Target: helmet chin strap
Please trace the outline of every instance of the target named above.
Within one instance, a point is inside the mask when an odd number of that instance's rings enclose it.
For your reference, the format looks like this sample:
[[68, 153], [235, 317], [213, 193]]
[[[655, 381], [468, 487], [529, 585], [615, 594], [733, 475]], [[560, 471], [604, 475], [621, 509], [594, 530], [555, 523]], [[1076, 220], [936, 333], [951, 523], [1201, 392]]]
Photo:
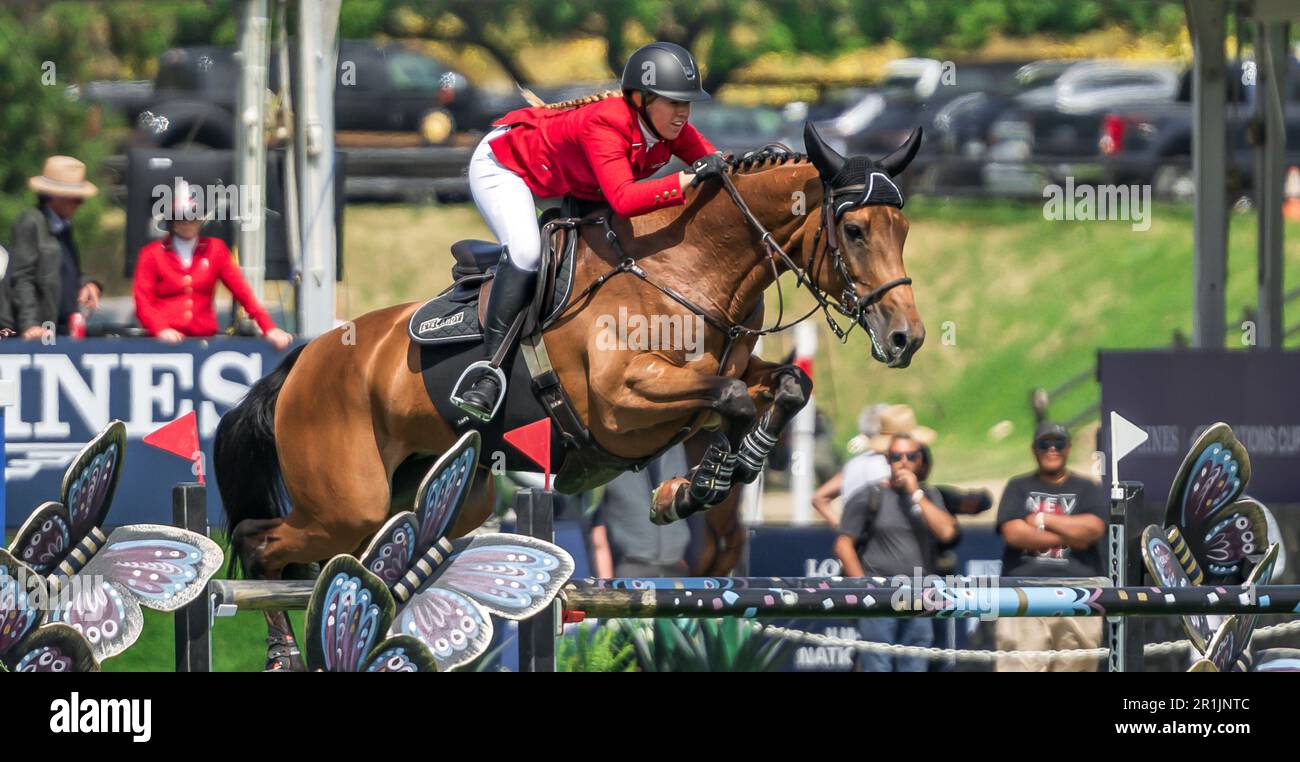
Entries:
[[646, 128], [659, 140], [666, 140], [661, 133], [657, 130], [648, 114], [645, 102], [645, 91], [638, 91], [641, 97], [635, 100], [640, 102], [636, 104], [637, 112]]

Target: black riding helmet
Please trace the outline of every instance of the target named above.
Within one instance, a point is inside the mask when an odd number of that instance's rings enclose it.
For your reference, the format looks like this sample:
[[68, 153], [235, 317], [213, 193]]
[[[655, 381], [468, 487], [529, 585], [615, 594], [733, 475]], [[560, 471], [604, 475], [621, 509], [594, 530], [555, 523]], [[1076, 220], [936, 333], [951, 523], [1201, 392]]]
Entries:
[[703, 90], [698, 68], [691, 53], [681, 46], [666, 42], [654, 42], [641, 47], [629, 57], [622, 75], [621, 86], [624, 91], [640, 90], [678, 101], [707, 101], [712, 97]]

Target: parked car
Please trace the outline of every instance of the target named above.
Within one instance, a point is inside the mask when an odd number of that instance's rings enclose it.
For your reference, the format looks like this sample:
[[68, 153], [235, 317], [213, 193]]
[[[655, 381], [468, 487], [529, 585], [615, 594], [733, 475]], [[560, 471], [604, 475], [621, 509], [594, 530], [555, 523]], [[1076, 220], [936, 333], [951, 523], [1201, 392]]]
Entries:
[[[418, 132], [427, 144], [446, 143], [457, 130], [482, 130], [499, 115], [523, 100], [517, 97], [496, 97], [473, 86], [463, 75], [427, 55], [399, 45], [347, 40], [340, 42], [338, 80], [335, 90], [335, 127], [339, 130]], [[121, 111], [137, 125], [137, 140], [167, 148], [193, 144], [214, 148], [232, 148], [234, 141], [234, 113], [239, 76], [232, 47], [197, 46], [170, 49], [160, 57], [157, 77], [149, 90], [134, 82], [131, 87], [115, 87], [110, 83], [92, 83], [80, 89], [81, 96], [92, 102]], [[267, 86], [274, 92], [280, 87], [279, 56], [271, 56]], [[290, 42], [290, 69], [296, 73], [295, 43]]]
[[911, 58], [891, 62], [879, 86], [870, 90], [841, 114], [819, 126], [831, 144], [844, 152], [879, 157], [891, 152], [904, 142], [914, 128], [921, 126], [927, 135], [912, 165], [913, 171], [903, 180], [908, 184], [932, 182], [930, 174], [943, 153], [942, 131], [935, 120], [946, 114], [948, 105], [966, 96], [1004, 89], [1025, 61], [953, 63]]
[[[1190, 199], [1195, 191], [1191, 165], [1191, 151], [1194, 116], [1192, 104], [1192, 77], [1189, 71], [1183, 75], [1176, 98], [1168, 103], [1142, 104], [1108, 110], [1101, 116], [1099, 146], [1107, 181], [1112, 183], [1151, 185], [1155, 196], [1163, 198]], [[1224, 116], [1228, 140], [1228, 165], [1236, 185], [1244, 191], [1250, 187], [1254, 176], [1254, 144], [1251, 124], [1255, 114], [1258, 95], [1252, 62], [1247, 61], [1229, 69], [1228, 103]], [[1300, 61], [1293, 59], [1289, 62], [1283, 108], [1286, 137], [1285, 160], [1289, 165], [1300, 165]]]
[[1087, 61], [1073, 64], [1055, 78], [1049, 89], [1033, 88], [1021, 94], [989, 125], [987, 161], [982, 170], [985, 187], [999, 192], [1037, 194], [1045, 183], [1061, 181], [1064, 175], [1094, 179], [1101, 173], [1099, 144], [1103, 116], [1107, 109], [1120, 105], [1155, 104], [1172, 101], [1177, 93], [1177, 75], [1169, 65], [1110, 61]]

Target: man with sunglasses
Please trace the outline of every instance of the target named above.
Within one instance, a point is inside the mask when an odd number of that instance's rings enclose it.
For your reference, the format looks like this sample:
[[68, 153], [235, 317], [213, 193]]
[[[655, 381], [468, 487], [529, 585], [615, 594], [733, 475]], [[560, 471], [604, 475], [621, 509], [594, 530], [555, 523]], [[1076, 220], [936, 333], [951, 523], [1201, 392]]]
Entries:
[[[1071, 440], [1065, 426], [1043, 421], [1036, 430], [1032, 447], [1038, 465], [1035, 472], [1010, 479], [1002, 495], [997, 518], [998, 530], [1006, 544], [1002, 565], [1003, 576], [1060, 577], [1102, 576], [1101, 540], [1105, 533], [1108, 509], [1104, 493], [1097, 484], [1067, 469]], [[1102, 618], [1003, 618], [999, 618], [995, 626], [998, 650], [1060, 650], [1097, 648], [1102, 634]], [[998, 658], [998, 671], [1096, 671], [1096, 657], [1054, 657], [1030, 658], [1010, 656]]]
[[[951, 545], [959, 533], [956, 521], [944, 506], [942, 498], [935, 489], [922, 483], [918, 476], [924, 464], [920, 443], [906, 433], [893, 434], [885, 454], [891, 467], [888, 481], [868, 485], [847, 497], [834, 550], [842, 564], [845, 576], [920, 577], [933, 573], [939, 544]], [[919, 617], [901, 618], [876, 617], [860, 619], [859, 628], [862, 640], [888, 644], [927, 647], [933, 644], [933, 627], [930, 619]], [[927, 661], [921, 657], [864, 651], [858, 655], [862, 672], [921, 672], [927, 670]]]

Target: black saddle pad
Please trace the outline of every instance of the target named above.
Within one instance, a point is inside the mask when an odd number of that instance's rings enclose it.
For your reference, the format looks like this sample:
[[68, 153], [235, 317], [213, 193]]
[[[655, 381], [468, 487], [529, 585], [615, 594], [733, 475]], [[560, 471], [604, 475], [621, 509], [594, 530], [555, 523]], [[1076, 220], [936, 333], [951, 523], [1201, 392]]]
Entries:
[[[418, 344], [433, 345], [481, 341], [483, 332], [478, 317], [479, 290], [485, 280], [492, 278], [495, 272], [494, 268], [486, 273], [464, 277], [447, 290], [420, 306], [411, 317], [407, 328], [410, 338]], [[575, 269], [573, 247], [566, 247], [557, 266], [552, 287], [545, 302], [546, 314], [542, 321], [543, 328], [549, 325], [565, 307], [571, 294]]]
[[[419, 346], [421, 375], [427, 392], [439, 415], [459, 435], [470, 429], [478, 430], [483, 438], [483, 454], [479, 460], [483, 466], [495, 466], [503, 462], [506, 469], [536, 472], [537, 466], [523, 457], [514, 447], [506, 444], [502, 438], [505, 432], [547, 417], [548, 413], [533, 392], [527, 365], [514, 351], [506, 359], [503, 369], [508, 379], [507, 394], [496, 417], [486, 424], [455, 407], [449, 400], [452, 388], [466, 367], [473, 362], [483, 359], [480, 346], [474, 344], [446, 344]], [[558, 429], [552, 427], [552, 448], [553, 468], [558, 470], [565, 453]]]

